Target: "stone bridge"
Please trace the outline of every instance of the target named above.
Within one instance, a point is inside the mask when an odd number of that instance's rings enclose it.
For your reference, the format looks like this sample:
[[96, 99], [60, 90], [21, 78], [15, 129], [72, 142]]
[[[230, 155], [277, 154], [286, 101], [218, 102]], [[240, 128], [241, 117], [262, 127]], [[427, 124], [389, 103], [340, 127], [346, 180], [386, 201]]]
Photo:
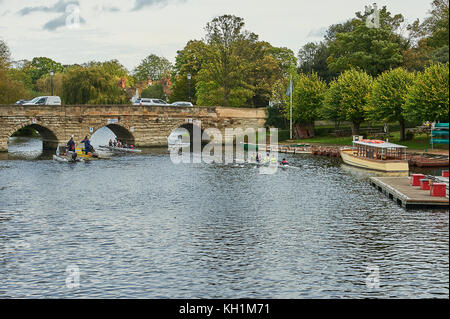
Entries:
[[101, 128], [108, 127], [119, 139], [140, 147], [166, 146], [168, 142], [168, 137], [174, 129], [182, 127], [186, 128], [191, 132], [194, 124], [201, 120], [201, 129], [216, 128], [220, 130], [224, 136], [225, 128], [261, 128], [265, 126], [266, 109], [211, 107], [176, 107], [168, 106], [160, 107], [121, 105], [90, 105], [34, 106], [0, 105], [0, 151], [8, 151], [8, 139], [21, 128], [30, 127], [39, 132], [42, 137], [44, 149], [54, 149], [59, 144], [64, 144], [69, 140], [71, 135], [75, 135], [75, 141], [80, 141], [87, 135], [91, 135]]

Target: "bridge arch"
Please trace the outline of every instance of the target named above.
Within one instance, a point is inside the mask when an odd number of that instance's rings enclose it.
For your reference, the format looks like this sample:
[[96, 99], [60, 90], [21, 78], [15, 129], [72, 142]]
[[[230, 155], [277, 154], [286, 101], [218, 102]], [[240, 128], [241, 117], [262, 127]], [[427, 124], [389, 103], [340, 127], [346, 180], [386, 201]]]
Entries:
[[38, 132], [42, 139], [43, 145], [43, 149], [46, 150], [53, 150], [57, 148], [58, 146], [58, 142], [59, 140], [55, 132], [47, 127], [40, 124], [29, 122], [31, 123], [24, 123], [10, 131], [8, 134], [8, 139], [11, 137], [16, 133], [21, 130], [25, 128], [29, 128], [33, 129]]
[[135, 138], [133, 134], [129, 129], [124, 126], [117, 124], [110, 124], [99, 127], [97, 127], [92, 135], [94, 135], [99, 129], [103, 128], [107, 128], [113, 132], [116, 136], [119, 141], [125, 142], [129, 145], [135, 145]]
[[202, 144], [209, 141], [209, 137], [205, 141], [203, 138], [204, 133], [204, 129], [196, 123], [195, 122], [191, 123], [181, 122], [183, 123], [179, 123], [176, 125], [172, 126], [172, 130], [169, 133], [168, 140], [170, 136], [178, 135], [177, 130], [183, 129], [187, 130], [190, 136], [190, 140], [191, 146], [193, 145], [194, 131], [194, 127], [196, 127], [200, 129], [202, 141]]

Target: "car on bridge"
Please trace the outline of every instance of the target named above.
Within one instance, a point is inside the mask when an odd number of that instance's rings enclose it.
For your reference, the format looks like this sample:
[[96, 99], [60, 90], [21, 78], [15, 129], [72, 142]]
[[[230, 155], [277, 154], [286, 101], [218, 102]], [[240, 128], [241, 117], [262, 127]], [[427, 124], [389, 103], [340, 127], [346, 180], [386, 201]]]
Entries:
[[146, 106], [168, 106], [169, 104], [164, 101], [160, 99], [142, 98], [138, 98], [133, 104], [133, 105]]
[[175, 102], [170, 105], [173, 106], [188, 107], [193, 107], [193, 104], [191, 102], [187, 102], [181, 101], [179, 102]]
[[23, 104], [28, 102], [28, 100], [19, 100], [14, 104], [19, 105], [23, 105]]
[[33, 99], [22, 104], [22, 105], [26, 106], [37, 105], [61, 105], [61, 98], [58, 96], [40, 96], [42, 97], [37, 97]]

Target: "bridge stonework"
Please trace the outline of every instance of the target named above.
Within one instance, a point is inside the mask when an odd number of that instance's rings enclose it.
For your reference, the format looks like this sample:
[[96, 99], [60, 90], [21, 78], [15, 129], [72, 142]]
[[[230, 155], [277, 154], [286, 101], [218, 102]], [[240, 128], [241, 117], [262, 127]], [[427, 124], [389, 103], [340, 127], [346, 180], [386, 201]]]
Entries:
[[0, 151], [8, 151], [8, 139], [21, 128], [29, 126], [37, 130], [43, 138], [44, 148], [55, 148], [59, 144], [64, 144], [69, 140], [71, 135], [75, 135], [75, 141], [80, 141], [87, 135], [91, 135], [99, 129], [106, 126], [112, 130], [121, 140], [131, 142], [140, 147], [166, 146], [168, 142], [168, 137], [174, 129], [201, 121], [201, 129], [215, 128], [219, 129], [223, 135], [226, 128], [264, 128], [266, 117], [266, 109], [211, 107], [163, 107], [112, 105], [92, 105], [74, 106], [70, 105], [56, 106], [34, 106], [0, 105]]

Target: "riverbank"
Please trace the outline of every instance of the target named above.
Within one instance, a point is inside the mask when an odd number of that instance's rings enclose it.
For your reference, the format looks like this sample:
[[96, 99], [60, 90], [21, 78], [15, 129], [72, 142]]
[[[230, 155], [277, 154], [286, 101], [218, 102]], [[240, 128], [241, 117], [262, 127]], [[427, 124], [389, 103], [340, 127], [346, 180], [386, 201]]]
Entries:
[[[392, 132], [392, 138], [389, 139], [390, 142], [408, 147], [408, 153], [413, 154], [417, 154], [421, 155], [423, 154], [444, 155], [448, 156], [449, 152], [449, 145], [436, 145], [432, 150], [430, 143], [430, 137], [426, 134], [417, 134], [412, 140], [406, 141], [400, 141], [400, 132]], [[281, 145], [298, 144], [303, 144], [307, 143], [313, 146], [330, 147], [334, 147], [351, 146], [353, 141], [352, 137], [343, 137], [323, 136], [313, 138], [298, 140], [288, 140], [281, 143]]]

